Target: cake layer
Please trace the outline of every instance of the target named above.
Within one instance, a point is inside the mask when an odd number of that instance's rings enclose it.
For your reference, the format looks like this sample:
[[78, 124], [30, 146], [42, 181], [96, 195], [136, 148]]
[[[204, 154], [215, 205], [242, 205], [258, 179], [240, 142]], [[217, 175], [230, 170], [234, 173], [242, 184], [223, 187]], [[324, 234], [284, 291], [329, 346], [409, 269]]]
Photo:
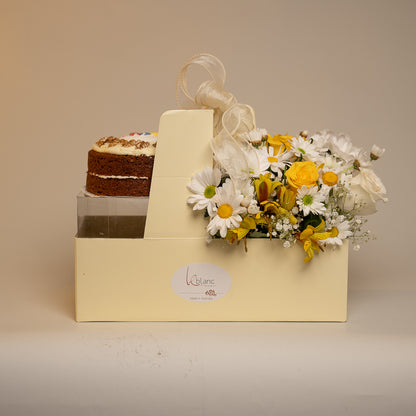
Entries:
[[96, 195], [115, 196], [148, 196], [150, 189], [151, 179], [147, 178], [135, 178], [129, 177], [125, 178], [105, 177], [87, 173], [86, 190]]
[[114, 176], [124, 176], [144, 178], [149, 178], [152, 176], [154, 157], [152, 156], [140, 155], [136, 156], [130, 155], [123, 155], [99, 152], [91, 149], [88, 153], [88, 173], [97, 175]]

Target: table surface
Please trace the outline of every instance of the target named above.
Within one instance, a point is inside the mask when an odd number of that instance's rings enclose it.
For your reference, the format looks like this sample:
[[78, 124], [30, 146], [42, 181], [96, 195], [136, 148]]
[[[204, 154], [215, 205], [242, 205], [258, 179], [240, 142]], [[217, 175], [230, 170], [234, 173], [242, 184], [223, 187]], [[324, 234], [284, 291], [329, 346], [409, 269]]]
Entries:
[[276, 415], [370, 415], [415, 414], [416, 368], [414, 354], [416, 344], [415, 291], [390, 291], [350, 290], [348, 323], [246, 323], [242, 322], [208, 323], [138, 323], [78, 323], [74, 321], [73, 277], [69, 268], [61, 271], [61, 280], [46, 270], [17, 276], [9, 269], [9, 280], [2, 279], [2, 312], [0, 339], [0, 415], [115, 415], [141, 414], [162, 415]]

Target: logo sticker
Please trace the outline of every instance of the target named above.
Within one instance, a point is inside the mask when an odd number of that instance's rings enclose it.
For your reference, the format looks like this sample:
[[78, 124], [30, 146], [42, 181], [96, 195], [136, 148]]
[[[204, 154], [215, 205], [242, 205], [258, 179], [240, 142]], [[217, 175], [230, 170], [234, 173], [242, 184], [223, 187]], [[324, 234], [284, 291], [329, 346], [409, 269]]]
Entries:
[[194, 263], [183, 266], [173, 274], [171, 282], [172, 288], [174, 292], [184, 299], [195, 302], [206, 302], [218, 299], [227, 294], [231, 287], [231, 278], [227, 271], [217, 265], [210, 263]]

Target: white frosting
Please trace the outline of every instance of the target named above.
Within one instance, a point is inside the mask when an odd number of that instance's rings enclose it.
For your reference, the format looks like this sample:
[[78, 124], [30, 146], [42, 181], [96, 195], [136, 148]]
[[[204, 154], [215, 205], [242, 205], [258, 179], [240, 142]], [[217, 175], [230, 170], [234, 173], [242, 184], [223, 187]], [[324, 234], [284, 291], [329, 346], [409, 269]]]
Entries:
[[108, 175], [102, 175], [94, 173], [89, 172], [90, 175], [105, 179], [138, 179], [145, 180], [150, 179], [147, 177], [130, 176], [126, 176]]
[[93, 145], [92, 149], [97, 152], [103, 153], [107, 153], [121, 155], [127, 155], [138, 156], [142, 155], [149, 156], [154, 156], [156, 151], [155, 145], [157, 142], [157, 133], [152, 133], [150, 134], [136, 134], [124, 136], [119, 139], [127, 142], [133, 140], [137, 142], [144, 142], [146, 146], [140, 147], [140, 146], [121, 144], [123, 143], [100, 143], [98, 142]]
[[151, 144], [150, 146], [141, 148], [140, 149], [133, 146], [123, 146], [120, 144], [110, 146], [109, 144], [106, 144], [99, 146], [95, 143], [92, 148], [94, 151], [102, 153], [108, 153], [122, 155], [130, 155], [137, 156], [141, 155], [150, 156], [155, 156], [155, 147]]

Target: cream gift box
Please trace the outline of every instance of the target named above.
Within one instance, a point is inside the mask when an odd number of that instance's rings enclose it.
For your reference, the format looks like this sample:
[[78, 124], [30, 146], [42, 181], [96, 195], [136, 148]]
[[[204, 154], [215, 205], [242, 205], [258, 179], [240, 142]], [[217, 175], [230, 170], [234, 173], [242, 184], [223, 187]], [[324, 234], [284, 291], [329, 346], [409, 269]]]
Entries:
[[[76, 321], [345, 321], [347, 305], [348, 249], [347, 242], [339, 249], [326, 251], [307, 264], [303, 263], [303, 250], [301, 245], [288, 249], [283, 248], [280, 241], [271, 241], [267, 239], [249, 239], [247, 253], [242, 246], [232, 246], [222, 240], [214, 240], [207, 245], [205, 231], [206, 219], [192, 211], [186, 204], [188, 193], [186, 186], [195, 172], [212, 163], [212, 154], [209, 143], [213, 135], [213, 110], [175, 110], [166, 112], [161, 116], [153, 177], [143, 238], [114, 238], [104, 235], [100, 238], [90, 238], [80, 233], [75, 239], [76, 267]], [[146, 212], [146, 206], [137, 209]], [[105, 198], [92, 198], [105, 201]]]

